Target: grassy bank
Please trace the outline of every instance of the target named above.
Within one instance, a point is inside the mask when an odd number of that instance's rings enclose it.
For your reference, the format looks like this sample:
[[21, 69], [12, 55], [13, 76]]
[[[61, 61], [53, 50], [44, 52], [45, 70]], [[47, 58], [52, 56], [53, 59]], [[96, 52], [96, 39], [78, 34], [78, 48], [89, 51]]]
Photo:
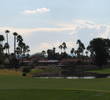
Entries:
[[90, 71], [88, 72], [95, 72], [101, 74], [110, 74], [110, 68], [105, 68], [107, 69], [101, 69]]

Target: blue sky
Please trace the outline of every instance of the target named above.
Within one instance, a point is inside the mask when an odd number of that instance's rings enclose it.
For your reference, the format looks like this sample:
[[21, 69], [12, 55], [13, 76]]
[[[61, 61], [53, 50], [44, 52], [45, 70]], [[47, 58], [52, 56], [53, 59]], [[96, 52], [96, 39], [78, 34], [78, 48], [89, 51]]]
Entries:
[[[93, 38], [98, 37], [109, 38], [110, 34], [110, 8], [109, 3], [110, 5], [110, 0], [0, 0], [0, 28], [1, 34], [3, 34], [5, 29], [8, 29], [12, 32], [16, 31], [20, 34], [22, 34], [26, 43], [30, 45], [31, 47], [31, 53], [35, 53], [40, 51], [45, 50], [48, 48], [52, 48], [54, 46], [57, 48], [59, 44], [60, 44], [64, 41], [67, 42], [68, 48], [68, 52], [72, 47], [76, 47], [75, 43], [77, 39], [81, 39], [86, 45]], [[11, 32], [10, 35], [10, 41], [12, 42], [11, 36]], [[12, 43], [10, 44], [13, 45]]]

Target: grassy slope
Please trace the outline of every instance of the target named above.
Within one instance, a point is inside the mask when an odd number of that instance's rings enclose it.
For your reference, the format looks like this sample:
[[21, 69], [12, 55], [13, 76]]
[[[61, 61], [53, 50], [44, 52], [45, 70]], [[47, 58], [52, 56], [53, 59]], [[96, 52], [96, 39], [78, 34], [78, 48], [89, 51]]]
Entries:
[[0, 100], [32, 100], [36, 99], [41, 100], [74, 100], [91, 100], [95, 99], [94, 100], [98, 99], [103, 100], [109, 100], [110, 98], [110, 79], [97, 79], [87, 80], [79, 79], [75, 80], [71, 79], [72, 80], [64, 79], [47, 79], [29, 78], [16, 76], [10, 75], [0, 75]]
[[93, 72], [105, 74], [110, 74], [110, 68], [105, 69], [97, 70], [90, 71]]

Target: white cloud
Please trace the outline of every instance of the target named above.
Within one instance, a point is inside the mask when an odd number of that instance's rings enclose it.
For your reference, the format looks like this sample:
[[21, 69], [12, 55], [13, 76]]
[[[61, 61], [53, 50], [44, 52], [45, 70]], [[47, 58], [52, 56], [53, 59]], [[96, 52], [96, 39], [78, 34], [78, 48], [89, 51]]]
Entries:
[[50, 9], [48, 8], [38, 8], [34, 10], [26, 10], [22, 12], [25, 14], [38, 14], [50, 12]]
[[[70, 35], [77, 34], [79, 33], [79, 31], [84, 30], [90, 30], [92, 31], [93, 29], [93, 33], [87, 33], [90, 35], [94, 35], [94, 29], [96, 33], [95, 32], [96, 37], [101, 37], [106, 38], [110, 36], [110, 25], [100, 24], [96, 24], [95, 22], [86, 20], [79, 20], [81, 19], [77, 20], [79, 19], [75, 20], [71, 23], [69, 24], [55, 24], [55, 27], [51, 28], [49, 27], [33, 28], [25, 28], [9, 27], [0, 27], [0, 32], [4, 32], [3, 31], [8, 29], [12, 32], [16, 32], [15, 31], [24, 35], [29, 35], [33, 33], [34, 32], [63, 32], [68, 31], [67, 34], [72, 34]], [[82, 34], [84, 34], [83, 32]]]
[[[36, 33], [34, 34], [35, 35], [35, 34], [38, 34], [38, 36], [41, 36], [39, 34], [41, 32], [42, 34], [45, 33], [45, 37], [47, 36], [49, 40], [48, 34], [50, 34], [50, 33], [47, 32], [51, 32], [51, 34], [54, 34], [55, 37], [55, 35], [57, 31], [57, 35], [61, 33], [62, 34], [61, 40], [64, 40], [64, 41], [66, 40], [67, 41], [68, 49], [70, 50], [70, 48], [72, 48], [73, 46], [75, 46], [75, 43], [77, 39], [80, 39], [85, 42], [86, 41], [88, 44], [91, 39], [95, 38], [95, 37], [109, 38], [110, 37], [110, 25], [109, 25], [108, 24], [106, 25], [106, 24], [98, 24], [92, 21], [88, 21], [88, 20], [80, 20], [80, 19], [78, 19], [73, 21], [71, 23], [68, 24], [66, 23], [65, 25], [64, 23], [62, 24], [62, 23], [54, 24], [54, 27], [40, 27], [40, 28], [17, 28], [17, 27], [2, 27], [2, 26], [0, 28], [0, 32], [3, 33], [5, 30], [9, 29], [11, 32], [18, 32], [19, 34], [22, 34], [25, 39], [25, 36], [28, 36], [28, 38], [30, 38], [30, 35], [33, 35], [33, 33]], [[38, 51], [42, 51], [45, 48], [46, 49], [55, 47], [61, 44], [61, 42], [64, 42], [59, 40], [56, 40], [56, 38], [54, 39], [54, 37], [52, 37], [53, 39], [51, 39], [52, 41], [49, 43], [49, 42], [44, 42], [45, 40], [41, 40], [39, 41], [39, 40], [35, 40], [37, 44], [38, 41], [39, 45], [37, 45], [37, 47], [34, 47], [33, 44], [31, 44], [32, 45], [32, 48], [31, 48], [32, 49], [32, 53], [35, 53], [36, 52], [36, 50]], [[67, 38], [64, 38], [66, 34]], [[70, 37], [69, 39], [68, 37]], [[72, 43], [71, 41], [73, 41]], [[55, 42], [58, 41], [58, 42]], [[42, 32], [44, 32], [42, 33]], [[63, 34], [64, 33], [64, 35]], [[68, 40], [67, 39], [68, 38]], [[37, 35], [36, 36], [37, 36]], [[60, 35], [59, 35], [60, 36]], [[40, 38], [41, 38], [41, 37]], [[60, 39], [60, 38], [59, 39]], [[60, 42], [59, 41], [60, 41]], [[37, 48], [37, 49], [36, 49]]]
[[[77, 34], [80, 32], [78, 31], [86, 30], [90, 30], [92, 32], [93, 30], [93, 33], [88, 33], [88, 35], [93, 35], [91, 36], [97, 37], [108, 38], [110, 35], [110, 25], [102, 24], [98, 24], [92, 21], [86, 20], [76, 19], [78, 20], [74, 20], [73, 23], [73, 24], [75, 28], [71, 33], [73, 36], [73, 34]], [[83, 36], [84, 35], [86, 34], [82, 32]], [[95, 30], [95, 34], [94, 32]]]
[[[57, 29], [57, 33], [58, 32], [61, 32], [61, 30], [66, 31], [68, 30], [74, 38], [71, 42], [70, 40], [66, 42], [68, 47], [67, 53], [68, 52], [70, 52], [70, 49], [74, 47], [77, 48], [76, 41], [77, 39], [81, 39], [82, 40], [82, 37], [76, 37], [75, 38], [75, 34], [77, 36], [77, 34], [80, 34], [80, 36], [84, 36], [85, 38], [83, 39], [86, 39], [82, 41], [84, 41], [89, 40], [89, 41], [86, 41], [89, 43], [90, 40], [89, 38], [88, 40], [88, 36], [92, 38], [99, 37], [106, 38], [110, 37], [110, 25], [100, 24], [98, 24], [92, 21], [84, 20], [77, 20], [73, 21], [73, 23], [67, 24], [59, 24], [55, 25], [60, 27], [55, 29]], [[46, 50], [50, 48], [51, 50], [54, 46], [55, 48], [56, 46], [58, 51], [58, 47], [61, 43], [60, 39], [59, 42], [46, 42], [40, 43], [37, 47], [37, 51], [39, 51]], [[56, 30], [54, 30], [53, 27], [51, 31], [49, 28], [49, 31], [56, 32]], [[35, 51], [36, 49], [36, 47], [34, 50], [33, 48], [33, 52], [37, 52]], [[87, 30], [88, 30], [87, 33], [86, 30]], [[82, 31], [84, 31], [85, 29], [85, 32]], [[69, 36], [68, 32], [67, 33]], [[44, 31], [46, 31], [45, 29]], [[90, 34], [89, 32], [90, 30]], [[65, 39], [64, 40], [65, 42]]]
[[66, 27], [52, 28], [47, 28], [49, 27], [41, 28], [23, 28], [9, 27], [0, 27], [0, 32], [3, 32], [8, 29], [12, 32], [17, 32], [23, 35], [30, 35], [34, 32], [57, 32], [70, 31], [74, 30], [74, 28], [72, 27]]
[[[21, 34], [26, 35], [30, 35], [35, 32], [66, 32], [67, 30], [67, 34], [73, 35], [74, 33], [74, 35], [79, 33], [79, 31], [85, 30], [89, 30], [94, 31], [92, 32], [94, 33], [88, 33], [88, 35], [93, 35], [95, 34], [95, 37], [99, 37], [108, 38], [110, 35], [110, 25], [100, 24], [96, 24], [95, 22], [86, 20], [79, 20], [81, 19], [77, 20], [79, 19], [75, 20], [71, 23], [69, 24], [55, 24], [55, 27], [51, 28], [49, 27], [33, 28], [25, 28], [9, 27], [0, 27], [0, 32], [4, 32], [3, 31], [8, 29], [12, 32], [16, 32], [15, 31]], [[84, 33], [82, 32], [82, 34], [86, 34]], [[94, 32], [95, 31], [95, 33]]]

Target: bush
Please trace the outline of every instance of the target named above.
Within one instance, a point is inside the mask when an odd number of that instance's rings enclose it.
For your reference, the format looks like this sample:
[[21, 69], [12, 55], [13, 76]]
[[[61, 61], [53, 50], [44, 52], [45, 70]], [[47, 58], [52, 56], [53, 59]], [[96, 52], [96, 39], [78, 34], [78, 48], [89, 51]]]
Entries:
[[27, 68], [25, 66], [22, 70], [23, 74], [22, 72], [22, 76], [26, 76], [28, 72], [29, 73], [31, 70], [31, 68]]
[[26, 76], [26, 73], [24, 72], [23, 71], [22, 76]]

